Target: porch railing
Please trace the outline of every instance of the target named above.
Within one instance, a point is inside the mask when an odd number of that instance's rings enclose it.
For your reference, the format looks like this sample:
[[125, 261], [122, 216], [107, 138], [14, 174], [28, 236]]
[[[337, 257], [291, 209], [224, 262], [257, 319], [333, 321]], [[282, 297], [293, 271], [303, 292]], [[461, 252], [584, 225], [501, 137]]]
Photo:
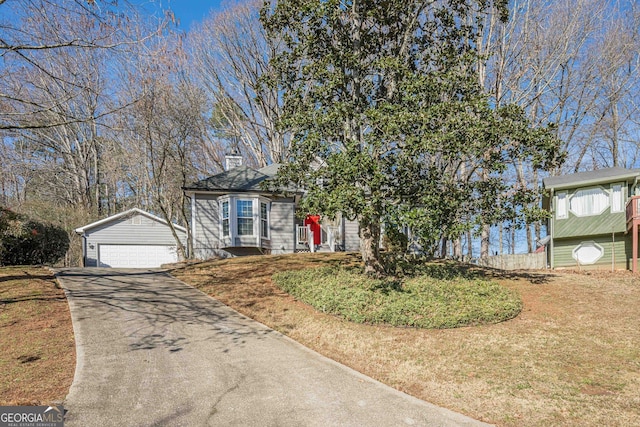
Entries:
[[[328, 245], [330, 251], [335, 253], [341, 240], [340, 228], [335, 226], [321, 226], [321, 245]], [[313, 244], [314, 240], [314, 233], [309, 225], [298, 225], [296, 235], [298, 245], [304, 245], [308, 246], [311, 252], [315, 252], [317, 247]]]
[[631, 228], [633, 220], [640, 219], [640, 196], [632, 196], [627, 203], [626, 208], [627, 231]]
[[313, 244], [314, 240], [314, 233], [311, 229], [310, 225], [299, 225], [296, 232], [297, 238], [297, 245], [305, 245], [309, 247], [310, 252], [315, 252], [317, 247]]

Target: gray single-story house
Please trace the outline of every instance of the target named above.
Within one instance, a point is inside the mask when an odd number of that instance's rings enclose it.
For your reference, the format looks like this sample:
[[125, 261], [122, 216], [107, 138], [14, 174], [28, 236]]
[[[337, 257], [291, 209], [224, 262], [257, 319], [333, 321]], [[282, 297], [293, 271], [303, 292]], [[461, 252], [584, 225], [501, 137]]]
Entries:
[[[167, 263], [173, 263], [179, 260], [176, 241], [167, 222], [161, 218], [139, 209], [134, 208], [76, 229], [76, 233], [82, 236], [84, 267], [147, 268], [155, 268]], [[187, 236], [187, 231], [184, 227], [172, 224], [181, 242], [186, 246]]]
[[280, 164], [273, 164], [257, 170], [242, 164], [242, 158], [238, 156], [227, 156], [225, 171], [194, 183], [184, 188], [185, 193], [191, 200], [191, 234], [194, 256], [199, 259], [256, 254], [280, 254], [304, 251], [334, 251], [339, 250], [354, 251], [359, 250], [358, 223], [341, 217], [331, 220], [308, 214], [304, 220], [296, 216], [297, 205], [304, 192], [296, 189], [282, 189], [267, 185], [277, 173]]

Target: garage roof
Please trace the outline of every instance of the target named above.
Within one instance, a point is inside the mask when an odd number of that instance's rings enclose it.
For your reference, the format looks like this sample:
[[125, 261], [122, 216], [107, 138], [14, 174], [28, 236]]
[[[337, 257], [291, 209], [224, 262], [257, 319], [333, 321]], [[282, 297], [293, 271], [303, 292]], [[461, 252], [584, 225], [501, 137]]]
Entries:
[[[92, 223], [76, 229], [74, 230], [78, 234], [82, 234], [88, 230], [118, 219], [125, 218], [138, 214], [145, 216], [151, 219], [167, 225], [169, 224], [165, 220], [150, 213], [137, 208], [133, 208], [128, 210]], [[187, 231], [185, 228], [176, 224], [172, 225], [178, 230], [186, 233]]]

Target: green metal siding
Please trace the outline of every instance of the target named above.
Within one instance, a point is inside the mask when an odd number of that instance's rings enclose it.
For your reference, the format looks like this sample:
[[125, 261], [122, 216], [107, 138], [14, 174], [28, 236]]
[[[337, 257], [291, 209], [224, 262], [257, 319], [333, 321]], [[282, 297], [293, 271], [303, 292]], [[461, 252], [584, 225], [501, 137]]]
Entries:
[[610, 268], [614, 260], [612, 257], [612, 247], [615, 247], [615, 264], [617, 269], [626, 269], [630, 268], [632, 248], [631, 236], [620, 233], [613, 236], [611, 234], [598, 236], [583, 236], [575, 238], [563, 239], [554, 239], [553, 262], [553, 268], [563, 267], [572, 268], [578, 268], [577, 262], [573, 257], [573, 250], [583, 242], [595, 242], [603, 248], [604, 254], [596, 263], [587, 265], [581, 265], [580, 268], [587, 268], [591, 267], [604, 268]]
[[[614, 232], [621, 233], [626, 231], [626, 214], [623, 208], [622, 212], [611, 213], [611, 206], [603, 211], [600, 215], [578, 217], [570, 210], [568, 210], [568, 217], [564, 219], [557, 219], [555, 211], [553, 214], [553, 235], [554, 239], [569, 238], [579, 236], [593, 236], [610, 234]], [[584, 189], [584, 187], [568, 190], [567, 208], [569, 205], [569, 199], [579, 190]], [[628, 199], [628, 189], [626, 185], [623, 185], [623, 192], [622, 196], [625, 204]], [[610, 193], [612, 185], [620, 183], [615, 183], [599, 186]], [[553, 199], [554, 211], [557, 204], [557, 192]]]
[[602, 214], [593, 216], [579, 217], [569, 211], [568, 218], [564, 219], [555, 219], [554, 230], [555, 239], [579, 236], [589, 236], [624, 232], [626, 227], [626, 216], [625, 212], [612, 213], [608, 207]]

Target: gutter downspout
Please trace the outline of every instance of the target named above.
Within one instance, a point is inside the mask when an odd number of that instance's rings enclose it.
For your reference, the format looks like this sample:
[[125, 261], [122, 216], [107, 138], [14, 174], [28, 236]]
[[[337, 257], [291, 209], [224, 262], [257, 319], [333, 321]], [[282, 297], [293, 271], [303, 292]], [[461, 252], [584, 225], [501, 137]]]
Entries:
[[190, 198], [191, 206], [191, 223], [187, 237], [187, 239], [191, 242], [187, 242], [187, 246], [190, 247], [191, 251], [188, 255], [189, 258], [195, 258], [195, 254], [196, 252], [195, 248], [196, 236], [196, 218], [197, 214], [196, 209], [196, 197], [197, 197], [195, 192], [189, 194], [189, 192], [185, 192], [185, 195]]
[[[631, 201], [631, 197], [635, 196], [637, 192], [637, 187], [639, 179], [640, 181], [640, 176], [635, 176], [632, 188], [632, 194], [627, 195]], [[632, 228], [632, 233], [635, 232], [631, 237], [632, 246], [637, 245], [637, 229], [634, 225]], [[632, 255], [631, 264], [633, 273], [637, 273], [635, 272], [633, 267], [638, 264], [636, 260]], [[625, 218], [625, 230], [626, 228], [625, 234], [629, 232], [627, 228], [628, 223], [626, 222], [627, 218]], [[637, 248], [633, 247], [632, 250], [632, 254], [637, 253]], [[632, 213], [634, 208], [632, 204]], [[632, 224], [636, 221], [632, 220]], [[626, 213], [626, 208], [625, 211]]]
[[82, 240], [82, 249], [83, 253], [82, 262], [82, 267], [84, 268], [86, 267], [87, 253], [87, 239], [85, 233], [83, 232], [81, 236]]
[[550, 227], [549, 233], [550, 237], [549, 246], [549, 263], [550, 269], [554, 269], [554, 233], [555, 211], [556, 207], [555, 206], [555, 201], [554, 190], [552, 187], [550, 197], [550, 205], [551, 217], [549, 223], [549, 229]]

